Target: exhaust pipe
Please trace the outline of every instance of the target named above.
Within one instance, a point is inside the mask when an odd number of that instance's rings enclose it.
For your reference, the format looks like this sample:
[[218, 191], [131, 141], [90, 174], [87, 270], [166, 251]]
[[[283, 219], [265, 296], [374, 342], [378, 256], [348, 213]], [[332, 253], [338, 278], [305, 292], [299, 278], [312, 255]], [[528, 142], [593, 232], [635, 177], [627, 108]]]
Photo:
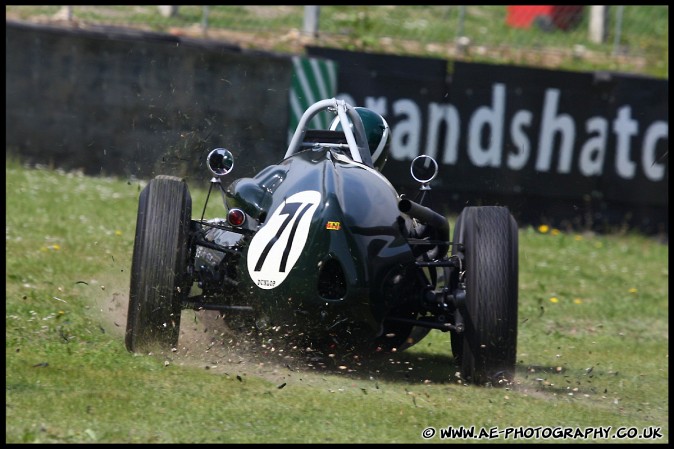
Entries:
[[[436, 235], [438, 240], [449, 241], [449, 234], [450, 230], [448, 220], [443, 216], [427, 207], [405, 198], [399, 201], [398, 205], [399, 211], [408, 215], [422, 222], [436, 230]], [[441, 257], [446, 254], [447, 248], [443, 244]]]

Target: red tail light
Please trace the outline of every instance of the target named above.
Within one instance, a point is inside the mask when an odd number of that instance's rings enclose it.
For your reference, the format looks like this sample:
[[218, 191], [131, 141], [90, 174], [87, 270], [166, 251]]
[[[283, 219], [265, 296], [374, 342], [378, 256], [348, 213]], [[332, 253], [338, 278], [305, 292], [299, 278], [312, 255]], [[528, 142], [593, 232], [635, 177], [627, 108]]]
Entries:
[[227, 217], [229, 224], [233, 226], [241, 226], [245, 222], [246, 216], [242, 210], [234, 208], [229, 210]]

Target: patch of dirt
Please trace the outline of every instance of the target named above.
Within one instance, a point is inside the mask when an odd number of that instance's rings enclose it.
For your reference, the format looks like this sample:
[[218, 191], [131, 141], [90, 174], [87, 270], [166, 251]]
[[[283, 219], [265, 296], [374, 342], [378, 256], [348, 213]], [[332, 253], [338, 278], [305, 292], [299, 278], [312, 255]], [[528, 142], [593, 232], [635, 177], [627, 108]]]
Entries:
[[177, 346], [172, 354], [165, 354], [165, 363], [202, 368], [216, 374], [231, 376], [246, 376], [250, 375], [263, 378], [278, 385], [287, 383], [292, 374], [294, 361], [289, 355], [286, 360], [283, 355], [283, 349], [277, 349], [270, 343], [264, 344], [254, 327], [250, 326], [233, 329], [228, 326], [220, 313], [216, 311], [199, 311], [187, 310], [182, 312], [180, 337]]
[[[274, 372], [279, 367], [268, 367], [254, 343], [254, 336], [249, 332], [230, 330], [220, 315], [214, 311], [203, 311], [183, 310], [181, 318], [181, 327], [178, 345], [171, 353], [153, 355], [162, 358], [167, 366], [171, 364], [202, 367], [215, 373], [226, 374], [234, 372], [259, 375], [272, 381], [278, 378]], [[89, 287], [94, 288], [92, 298], [103, 323], [102, 328], [119, 339], [120, 344], [124, 346], [124, 340], [128, 309], [128, 286], [118, 280], [107, 280], [110, 286], [117, 284], [118, 288], [107, 287], [105, 281], [97, 280], [90, 283]]]
[[[314, 349], [311, 345], [289, 337], [278, 328], [267, 329], [263, 332], [256, 329], [252, 321], [234, 317], [228, 318], [229, 326], [218, 311], [182, 310], [179, 344], [171, 352], [147, 354], [161, 359], [167, 367], [174, 365], [205, 369], [214, 374], [243, 379], [249, 376], [265, 379], [281, 388], [294, 383], [331, 385], [331, 381], [320, 375], [325, 374], [339, 375], [348, 378], [373, 379], [378, 376], [382, 364], [397, 364], [389, 355], [375, 355], [374, 359], [349, 352], [343, 353]], [[91, 282], [88, 288], [95, 288], [92, 298], [101, 317], [102, 329], [116, 336], [123, 346], [126, 325], [128, 304], [128, 287], [116, 280], [117, 288], [106, 287], [103, 280]], [[115, 285], [115, 280], [107, 281], [110, 286]], [[376, 358], [380, 361], [371, 364]]]
[[[248, 378], [260, 378], [268, 381], [280, 389], [295, 385], [324, 387], [331, 391], [339, 391], [366, 386], [379, 389], [379, 381], [408, 384], [431, 384], [462, 383], [456, 372], [448, 339], [446, 346], [446, 355], [428, 355], [405, 351], [360, 353], [323, 346], [319, 348], [305, 341], [278, 328], [269, 328], [263, 332], [256, 329], [252, 320], [233, 317], [226, 318], [229, 325], [218, 311], [183, 310], [181, 318], [181, 330], [177, 347], [169, 352], [147, 354], [162, 361], [167, 368], [172, 366], [204, 369], [215, 375], [227, 376], [242, 381]], [[101, 280], [86, 288], [95, 288], [97, 292], [92, 297], [101, 316], [101, 328], [117, 337], [123, 347], [128, 305], [128, 280], [107, 280], [110, 288]]]

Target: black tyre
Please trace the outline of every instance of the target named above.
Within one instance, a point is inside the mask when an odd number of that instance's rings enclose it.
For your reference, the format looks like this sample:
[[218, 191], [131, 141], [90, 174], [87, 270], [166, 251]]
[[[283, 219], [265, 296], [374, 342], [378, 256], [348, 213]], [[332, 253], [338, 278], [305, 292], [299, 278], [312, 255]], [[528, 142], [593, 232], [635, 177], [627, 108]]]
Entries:
[[191, 220], [191, 197], [186, 184], [181, 178], [161, 175], [152, 179], [140, 194], [131, 271], [129, 304], [125, 340], [126, 348], [132, 352], [145, 352], [153, 350], [165, 350], [176, 346], [179, 336], [182, 301], [187, 297], [192, 281], [188, 268], [191, 255], [189, 240], [189, 233]]
[[453, 253], [463, 253], [465, 268], [466, 298], [465, 305], [461, 310], [466, 328], [463, 333], [452, 333], [452, 347], [455, 357], [460, 364], [462, 377], [476, 384], [491, 384], [495, 386], [513, 380], [516, 360], [518, 297], [518, 229], [515, 221], [506, 207], [486, 206], [482, 207], [468, 207], [460, 214], [455, 227], [454, 242], [463, 243], [463, 250], [453, 249]]

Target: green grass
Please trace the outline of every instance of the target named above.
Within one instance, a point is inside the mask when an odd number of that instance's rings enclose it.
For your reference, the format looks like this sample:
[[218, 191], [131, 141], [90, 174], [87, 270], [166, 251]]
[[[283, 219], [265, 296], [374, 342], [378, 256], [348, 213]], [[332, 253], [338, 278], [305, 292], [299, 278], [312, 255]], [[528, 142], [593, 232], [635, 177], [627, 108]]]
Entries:
[[[287, 367], [260, 348], [250, 362], [205, 359], [162, 355], [135, 356], [125, 351], [123, 337], [125, 323], [116, 318], [125, 309], [138, 194], [144, 183], [135, 179], [93, 178], [47, 169], [28, 169], [11, 159], [6, 164], [6, 443], [304, 443], [419, 443], [425, 427], [469, 426], [504, 429], [509, 426], [617, 427], [661, 427], [661, 440], [595, 440], [602, 442], [668, 442], [668, 247], [642, 235], [578, 235], [524, 228], [520, 229], [520, 297], [517, 380], [510, 388], [484, 388], [461, 384], [454, 376], [448, 335], [435, 331], [408, 351], [364, 361], [343, 358], [349, 369], [304, 365], [294, 359]], [[191, 189], [196, 214], [200, 213], [206, 191]], [[192, 324], [195, 312], [184, 311], [183, 326]], [[227, 346], [226, 338], [216, 339], [218, 345]], [[258, 363], [266, 363], [267, 371], [258, 370]], [[506, 442], [532, 442], [510, 439]], [[563, 443], [571, 440], [546, 440]]]
[[[462, 22], [460, 7], [448, 5], [405, 5], [399, 6], [377, 5], [324, 6], [320, 8], [319, 37], [310, 44], [354, 50], [435, 57], [456, 60], [548, 67], [576, 71], [593, 71], [598, 70], [637, 73], [668, 79], [668, 11], [666, 5], [632, 5], [623, 7], [620, 29], [616, 28], [618, 8], [613, 5], [609, 10], [609, 24], [605, 43], [592, 43], [588, 37], [589, 8], [585, 9], [582, 20], [577, 27], [567, 31], [544, 32], [536, 27], [521, 29], [507, 26], [507, 5], [478, 5], [465, 7]], [[296, 53], [299, 33], [303, 28], [304, 7], [300, 5], [270, 6], [255, 5], [209, 6], [208, 27], [211, 38], [219, 39], [217, 30], [251, 33], [251, 39], [244, 39], [247, 46], [258, 47], [265, 41], [263, 48], [283, 52]], [[166, 18], [158, 14], [156, 6], [73, 6], [73, 18], [81, 23], [137, 27], [162, 32], [177, 28], [198, 30], [203, 24], [203, 6], [180, 6], [179, 16]], [[7, 14], [25, 20], [47, 20], [59, 11], [60, 6], [6, 5]], [[471, 50], [465, 54], [447, 51], [461, 35], [471, 39]]]

